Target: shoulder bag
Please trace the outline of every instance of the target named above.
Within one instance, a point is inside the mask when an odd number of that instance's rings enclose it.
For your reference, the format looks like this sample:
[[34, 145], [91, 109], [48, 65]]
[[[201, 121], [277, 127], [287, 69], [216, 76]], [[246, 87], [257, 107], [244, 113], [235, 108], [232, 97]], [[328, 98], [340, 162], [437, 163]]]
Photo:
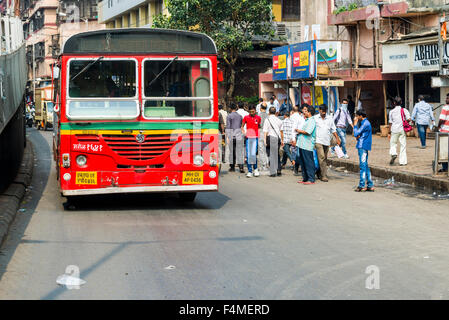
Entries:
[[401, 108], [401, 114], [403, 125], [404, 130], [406, 133], [412, 131], [413, 129], [413, 128], [409, 123], [405, 116], [405, 113], [403, 108]]

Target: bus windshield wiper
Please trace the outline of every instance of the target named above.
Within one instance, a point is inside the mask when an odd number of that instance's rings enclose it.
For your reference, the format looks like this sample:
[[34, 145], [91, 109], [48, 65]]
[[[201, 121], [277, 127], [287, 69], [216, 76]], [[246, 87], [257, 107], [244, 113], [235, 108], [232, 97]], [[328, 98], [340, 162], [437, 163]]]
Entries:
[[69, 80], [71, 81], [75, 80], [78, 76], [82, 74], [88, 70], [98, 62], [105, 58], [102, 56], [97, 59], [91, 62], [84, 68], [78, 73]]
[[149, 83], [148, 87], [152, 87], [151, 86], [167, 69], [174, 63], [174, 61], [178, 59], [178, 56], [176, 56], [176, 57], [172, 59], [162, 71]]

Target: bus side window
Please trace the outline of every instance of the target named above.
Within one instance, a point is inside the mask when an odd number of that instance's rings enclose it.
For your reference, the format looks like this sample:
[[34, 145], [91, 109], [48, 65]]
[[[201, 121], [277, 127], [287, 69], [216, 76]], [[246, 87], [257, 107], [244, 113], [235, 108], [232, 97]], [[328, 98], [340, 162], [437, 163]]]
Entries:
[[[203, 77], [199, 77], [195, 82], [195, 96], [198, 97], [206, 97], [210, 96], [210, 83], [209, 79]], [[211, 115], [210, 106], [210, 102], [207, 100], [203, 101], [196, 101], [194, 111], [194, 116], [201, 117], [208, 117]]]

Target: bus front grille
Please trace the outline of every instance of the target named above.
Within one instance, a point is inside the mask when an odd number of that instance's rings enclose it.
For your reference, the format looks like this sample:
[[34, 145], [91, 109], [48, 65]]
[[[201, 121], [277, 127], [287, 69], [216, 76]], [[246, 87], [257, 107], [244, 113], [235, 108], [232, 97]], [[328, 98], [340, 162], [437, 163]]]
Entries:
[[172, 140], [170, 135], [149, 135], [145, 136], [145, 140], [141, 143], [137, 141], [137, 136], [133, 135], [103, 135], [102, 137], [109, 147], [118, 155], [127, 159], [137, 161], [146, 161], [151, 160], [163, 155], [170, 150], [172, 146], [177, 142]]

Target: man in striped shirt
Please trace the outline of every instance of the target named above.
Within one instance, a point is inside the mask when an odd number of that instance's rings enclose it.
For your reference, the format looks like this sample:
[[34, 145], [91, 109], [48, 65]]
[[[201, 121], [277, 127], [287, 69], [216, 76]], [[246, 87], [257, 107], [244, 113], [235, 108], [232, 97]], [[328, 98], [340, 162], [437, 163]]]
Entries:
[[295, 157], [292, 153], [291, 151], [294, 140], [293, 122], [290, 118], [290, 113], [288, 112], [284, 114], [284, 119], [282, 123], [281, 129], [282, 147], [284, 151], [284, 152], [281, 163], [283, 169], [285, 169], [286, 164], [287, 162], [287, 158], [291, 161], [293, 166], [295, 166]]
[[[440, 114], [439, 121], [439, 128], [441, 133], [449, 133], [449, 93], [446, 98], [446, 104], [443, 108]], [[443, 163], [443, 171], [446, 172], [448, 171], [448, 163]]]

